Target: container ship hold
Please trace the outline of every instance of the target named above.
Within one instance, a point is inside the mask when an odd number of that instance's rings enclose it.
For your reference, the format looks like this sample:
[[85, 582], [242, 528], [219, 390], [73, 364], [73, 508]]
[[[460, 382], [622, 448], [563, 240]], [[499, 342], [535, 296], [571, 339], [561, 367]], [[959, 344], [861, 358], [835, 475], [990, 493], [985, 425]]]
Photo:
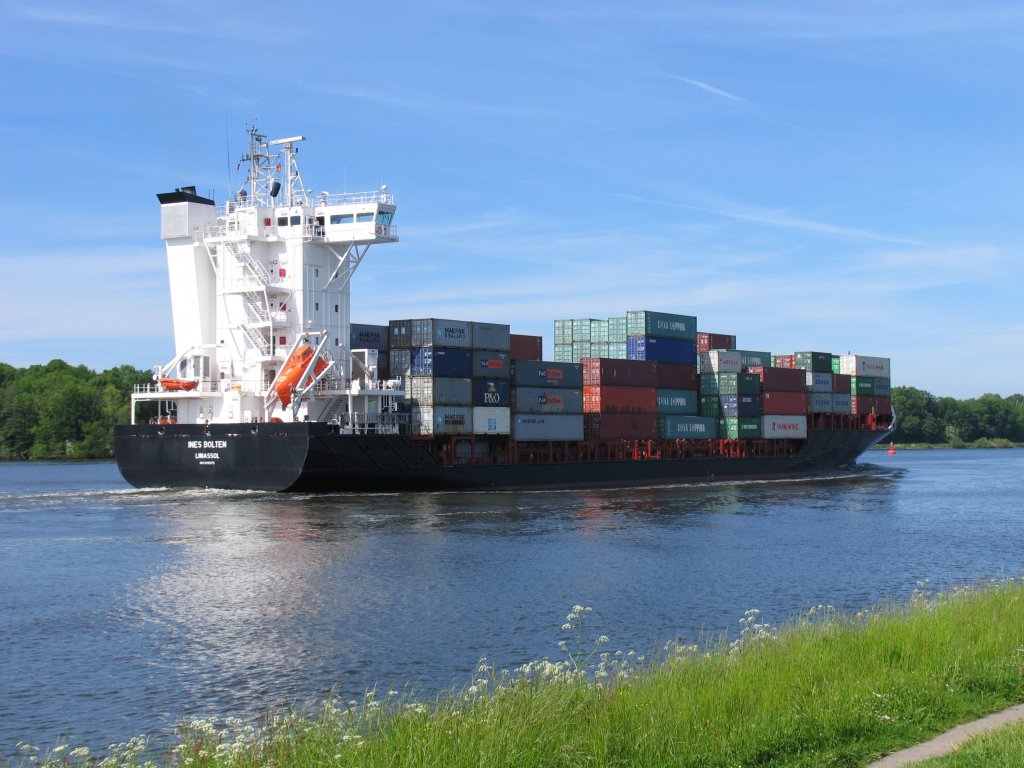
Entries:
[[809, 352], [779, 355], [737, 348], [736, 336], [698, 331], [696, 317], [665, 312], [630, 311], [612, 318], [555, 320], [553, 360], [543, 360], [541, 337], [512, 334], [508, 325], [432, 318], [391, 321], [387, 326], [350, 323], [350, 280], [372, 245], [398, 242], [394, 198], [386, 186], [366, 193], [309, 193], [295, 159], [302, 136], [269, 141], [253, 127], [249, 129], [248, 181], [221, 207], [188, 186], [158, 196], [170, 278], [176, 354], [132, 398], [132, 423], [115, 427], [115, 454], [123, 478], [136, 487], [194, 487], [314, 492], [603, 487], [814, 475], [847, 465], [893, 430], [888, 358]]

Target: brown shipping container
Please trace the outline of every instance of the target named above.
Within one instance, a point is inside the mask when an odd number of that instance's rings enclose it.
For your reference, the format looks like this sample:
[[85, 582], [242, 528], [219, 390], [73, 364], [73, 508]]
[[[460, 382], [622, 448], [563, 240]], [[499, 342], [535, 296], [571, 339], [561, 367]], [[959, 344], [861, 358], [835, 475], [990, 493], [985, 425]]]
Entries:
[[633, 387], [605, 386], [584, 386], [583, 405], [585, 413], [657, 413], [657, 389], [650, 387]]
[[773, 355], [773, 367], [792, 369], [796, 367], [795, 355]]
[[657, 364], [653, 361], [612, 359], [592, 357], [582, 359], [584, 385], [593, 386], [607, 385], [637, 387], [656, 387], [656, 372]]
[[850, 375], [842, 374], [833, 374], [833, 385], [832, 392], [836, 394], [851, 394], [851, 382], [852, 378]]
[[873, 396], [853, 396], [851, 399], [852, 413], [857, 415], [870, 414], [874, 409], [877, 414], [876, 405], [876, 398]]
[[762, 393], [762, 414], [767, 415], [793, 415], [806, 413], [806, 391], [797, 392], [771, 391]]
[[801, 369], [797, 369], [777, 367], [767, 367], [753, 366], [747, 370], [751, 373], [756, 373], [759, 377], [764, 391], [785, 392], [783, 391], [805, 392], [805, 372]]
[[637, 439], [641, 440], [656, 439], [658, 435], [658, 416], [654, 414], [593, 413], [585, 415], [585, 435], [587, 439]]
[[888, 396], [875, 396], [876, 406], [876, 412], [881, 415], [892, 415], [892, 409], [891, 398]]
[[541, 336], [537, 336], [517, 334], [510, 334], [510, 358], [514, 360], [516, 359], [531, 360], [543, 360], [543, 340]]
[[695, 365], [665, 363], [656, 363], [655, 378], [655, 386], [660, 389], [672, 389], [699, 390], [700, 379]]
[[736, 336], [734, 335], [705, 332], [698, 332], [696, 335], [697, 354], [709, 351], [713, 349], [736, 349]]

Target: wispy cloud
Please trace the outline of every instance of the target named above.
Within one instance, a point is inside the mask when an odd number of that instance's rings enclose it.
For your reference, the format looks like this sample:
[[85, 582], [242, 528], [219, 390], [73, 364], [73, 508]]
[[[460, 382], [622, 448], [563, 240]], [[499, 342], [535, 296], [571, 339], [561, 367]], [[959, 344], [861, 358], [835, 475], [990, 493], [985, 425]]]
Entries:
[[661, 73], [667, 77], [689, 85], [695, 88], [722, 98], [747, 106], [752, 106], [750, 102], [734, 94], [705, 82], [698, 80], [666, 72]]

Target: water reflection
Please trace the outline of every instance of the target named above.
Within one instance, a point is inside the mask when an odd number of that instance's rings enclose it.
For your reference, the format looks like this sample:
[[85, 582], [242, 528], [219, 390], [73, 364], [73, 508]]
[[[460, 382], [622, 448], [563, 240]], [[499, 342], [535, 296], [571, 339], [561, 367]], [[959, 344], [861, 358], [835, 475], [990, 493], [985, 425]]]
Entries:
[[557, 652], [565, 611], [576, 602], [594, 606], [591, 629], [611, 637], [610, 649], [645, 651], [669, 639], [734, 628], [746, 609], [757, 607], [771, 620], [782, 620], [821, 602], [856, 611], [888, 596], [905, 595], [926, 577], [937, 585], [1021, 571], [1024, 521], [1014, 500], [1021, 496], [1024, 458], [987, 454], [911, 457], [824, 480], [755, 482], [600, 491], [297, 496], [256, 493], [149, 491], [84, 487], [77, 466], [68, 489], [61, 491], [59, 470], [0, 499], [0, 742], [8, 750], [19, 739], [46, 740], [67, 729], [80, 739], [102, 744], [142, 731], [167, 731], [178, 717], [203, 714], [255, 716], [275, 704], [313, 702], [333, 689], [355, 697], [372, 685], [425, 692], [467, 681], [480, 655], [508, 667]]

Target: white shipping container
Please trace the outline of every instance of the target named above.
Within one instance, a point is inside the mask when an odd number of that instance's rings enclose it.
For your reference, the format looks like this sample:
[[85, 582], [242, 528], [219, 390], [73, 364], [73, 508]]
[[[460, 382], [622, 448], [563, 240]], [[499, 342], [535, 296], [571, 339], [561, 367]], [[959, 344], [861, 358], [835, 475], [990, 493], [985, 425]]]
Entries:
[[803, 415], [767, 415], [762, 417], [762, 436], [766, 439], [781, 439], [785, 438], [800, 439], [807, 439], [807, 417]]
[[808, 413], [834, 413], [834, 406], [833, 396], [831, 393], [811, 392], [807, 394], [808, 408]]
[[412, 406], [412, 434], [431, 435], [467, 435], [472, 433], [473, 407], [449, 406], [428, 407], [420, 406]]
[[855, 355], [840, 355], [840, 373], [845, 375], [890, 378], [890, 358]]
[[736, 351], [720, 350], [711, 350], [701, 354], [700, 360], [701, 364], [700, 371], [703, 373], [738, 373], [742, 371], [742, 354]]
[[481, 407], [473, 407], [473, 433], [477, 435], [506, 435], [510, 433], [510, 407]]
[[583, 441], [584, 434], [583, 415], [553, 414], [515, 414], [512, 418], [512, 438], [517, 441]]
[[831, 393], [833, 388], [833, 375], [829, 373], [823, 373], [808, 371], [806, 373], [806, 384], [808, 392], [819, 393]]

